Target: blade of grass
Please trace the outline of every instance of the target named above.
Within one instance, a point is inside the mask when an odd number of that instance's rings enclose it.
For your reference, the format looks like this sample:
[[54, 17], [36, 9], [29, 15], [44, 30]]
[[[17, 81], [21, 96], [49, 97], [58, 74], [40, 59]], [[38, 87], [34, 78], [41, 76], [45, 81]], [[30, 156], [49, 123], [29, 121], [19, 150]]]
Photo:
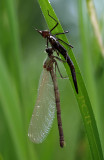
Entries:
[[79, 20], [80, 30], [80, 34], [82, 46], [83, 54], [84, 52], [83, 57], [84, 67], [85, 77], [87, 80], [87, 85], [89, 92], [90, 90], [89, 95], [91, 100], [91, 104], [92, 103], [94, 107], [93, 107], [95, 115], [96, 115], [96, 119], [98, 122], [99, 116], [99, 112], [98, 107], [99, 109], [98, 97], [97, 92], [96, 85], [93, 74], [91, 74], [95, 71], [94, 70], [91, 57], [91, 53], [90, 49], [89, 44], [91, 44], [91, 38], [89, 34], [89, 31], [88, 26], [89, 22], [87, 18], [87, 15], [86, 17], [84, 13], [83, 15], [83, 0], [79, 0], [78, 2], [79, 14]]
[[[94, 65], [93, 65], [95, 53], [97, 51], [95, 50], [93, 58], [91, 57], [92, 55], [92, 49], [93, 47], [93, 51], [96, 44], [92, 46], [90, 46], [92, 43], [91, 36], [89, 35], [91, 35], [89, 31], [89, 27], [88, 26], [90, 22], [88, 20], [87, 14], [85, 14], [86, 12], [84, 8], [81, 6], [84, 6], [83, 1], [84, 0], [80, 0], [78, 1], [79, 15], [80, 32], [80, 33], [82, 48], [84, 54], [82, 55], [83, 57], [83, 64], [85, 65], [83, 65], [85, 76], [84, 76], [86, 80], [87, 88], [89, 92], [88, 93], [90, 97], [91, 103], [93, 107], [93, 111], [96, 117], [97, 126], [99, 131], [100, 140], [103, 140], [102, 137], [103, 132], [101, 132], [101, 112], [100, 114], [101, 105], [99, 105], [98, 97], [99, 97], [101, 93], [99, 95], [99, 92], [97, 90], [97, 85], [98, 85], [95, 81], [94, 72], [95, 74], [94, 69]], [[102, 143], [104, 141], [101, 141], [101, 145]]]
[[24, 146], [26, 146], [24, 141], [25, 141], [24, 137], [25, 133], [23, 131], [23, 126], [21, 114], [20, 108], [20, 104], [17, 93], [15, 87], [14, 83], [11, 80], [8, 73], [4, 60], [2, 56], [1, 51], [0, 52], [0, 100], [2, 105], [1, 105], [7, 122], [10, 129], [11, 137], [12, 137], [16, 148], [16, 152], [20, 160], [21, 159], [27, 159], [26, 147]]
[[[86, 5], [83, 0], [79, 0], [78, 2], [79, 8], [79, 15], [80, 33], [82, 42], [83, 56], [84, 68], [83, 66], [86, 75], [85, 76], [87, 80], [86, 82], [88, 82], [87, 84], [89, 92], [89, 94], [91, 98], [91, 103], [94, 105], [93, 110], [95, 114], [98, 128], [101, 142], [102, 148], [103, 150], [103, 141], [104, 137], [103, 130], [103, 93], [104, 88], [103, 85], [103, 77], [100, 75], [101, 71], [100, 65], [103, 61], [102, 55], [100, 54], [99, 56], [99, 54], [101, 50], [100, 46], [98, 46], [98, 41], [96, 41], [96, 36], [94, 35], [92, 36], [90, 33], [96, 34], [93, 31], [94, 27], [93, 29], [92, 26], [89, 33], [89, 28], [91, 21], [89, 18], [88, 12], [86, 12], [88, 8], [84, 9], [82, 6], [85, 4]], [[95, 17], [91, 16], [90, 18], [94, 17], [93, 18], [95, 19], [93, 19], [95, 23], [92, 25], [95, 25], [95, 28], [98, 28], [98, 26], [96, 26]], [[94, 8], [92, 8], [92, 12], [91, 10], [92, 15], [96, 15]], [[100, 89], [99, 85], [100, 86], [102, 87]], [[99, 80], [100, 78], [100, 82], [99, 84]], [[99, 37], [101, 36], [100, 34]], [[95, 71], [98, 70], [100, 71]], [[103, 152], [104, 154], [104, 149]], [[93, 3], [92, 1], [91, 3]], [[93, 5], [92, 7], [94, 7]], [[93, 37], [93, 39], [91, 38]], [[87, 59], [89, 60], [86, 60]], [[98, 89], [99, 88], [99, 91]]]
[[[21, 70], [22, 72], [21, 55], [21, 47], [19, 34], [18, 25], [17, 15], [16, 11], [16, 7], [13, 0], [6, 0], [4, 1], [3, 2], [3, 9], [0, 10], [1, 15], [0, 16], [0, 20], [1, 24], [0, 28], [0, 32], [4, 38], [5, 39], [5, 34], [4, 33], [5, 31], [3, 27], [7, 28], [7, 31], [10, 30], [10, 37], [7, 36], [9, 40], [10, 44], [8, 48], [8, 50], [10, 53], [10, 63], [7, 63], [6, 58], [8, 58], [6, 55], [4, 60], [4, 56], [6, 54], [7, 56], [8, 52], [4, 53], [5, 49], [3, 51], [3, 47], [2, 43], [1, 43], [2, 53], [0, 50], [0, 93], [1, 97], [0, 98], [2, 105], [2, 107], [7, 124], [8, 127], [13, 141], [14, 147], [19, 158], [17, 159], [32, 159], [30, 160], [37, 159], [36, 154], [34, 148], [31, 144], [28, 145], [26, 141], [28, 136], [27, 135], [26, 128], [25, 130], [26, 125], [24, 125], [24, 113], [23, 106], [24, 108], [22, 92], [23, 91], [21, 81], [22, 81], [22, 77]], [[4, 24], [5, 19], [3, 19], [3, 10], [5, 7], [5, 13], [7, 17], [9, 25], [3, 26]], [[1, 42], [3, 37], [0, 37]], [[14, 79], [10, 78], [14, 76]], [[22, 117], [22, 113], [23, 111], [23, 115]], [[5, 40], [3, 41], [6, 43]], [[10, 75], [12, 74], [13, 76]], [[14, 80], [13, 82], [11, 81]]]
[[[83, 120], [86, 131], [88, 138], [89, 143], [92, 156], [94, 160], [102, 160], [103, 158], [102, 150], [100, 141], [95, 119], [92, 108], [88, 95], [85, 85], [83, 80], [78, 66], [74, 56], [72, 50], [69, 50], [68, 54], [69, 54], [75, 66], [75, 68], [79, 74], [80, 75], [77, 75], [78, 86], [79, 92], [80, 93], [76, 94], [73, 84], [72, 79], [70, 79], [70, 81], [74, 90], [75, 95], [78, 103], [79, 105], [80, 110]], [[42, 1], [44, 0], [38, 0], [40, 6], [44, 16], [50, 30], [55, 24], [55, 22], [51, 20], [47, 13], [47, 10], [49, 10], [51, 16], [53, 16], [59, 23], [58, 19], [55, 14], [48, 0]], [[59, 33], [63, 32], [63, 30], [60, 24], [60, 22], [58, 26], [53, 33]], [[69, 43], [65, 35], [60, 35], [61, 39], [62, 39], [66, 42]], [[70, 75], [69, 67], [65, 64], [65, 67], [68, 75]], [[67, 50], [69, 48], [65, 46]]]
[[26, 132], [24, 128], [24, 122], [22, 116], [21, 110], [21, 106], [15, 84], [14, 83], [13, 79], [11, 79], [7, 68], [5, 62], [5, 61], [2, 55], [3, 55], [1, 49], [0, 52], [0, 100], [2, 109], [8, 126], [11, 136], [13, 140], [14, 146], [19, 160], [25, 160], [32, 159], [30, 160], [37, 159], [33, 149], [32, 145], [30, 145], [28, 146], [26, 141], [27, 137]]
[[10, 47], [12, 51], [11, 54], [12, 57], [10, 63], [12, 66], [11, 70], [12, 70], [13, 75], [15, 79], [15, 84], [16, 82], [17, 87], [19, 90], [20, 96], [21, 94], [21, 47], [19, 33], [18, 21], [17, 17], [16, 8], [15, 4], [13, 0], [5, 0], [5, 6], [7, 14], [9, 25], [9, 26], [11, 37], [10, 42], [11, 40], [11, 45]]

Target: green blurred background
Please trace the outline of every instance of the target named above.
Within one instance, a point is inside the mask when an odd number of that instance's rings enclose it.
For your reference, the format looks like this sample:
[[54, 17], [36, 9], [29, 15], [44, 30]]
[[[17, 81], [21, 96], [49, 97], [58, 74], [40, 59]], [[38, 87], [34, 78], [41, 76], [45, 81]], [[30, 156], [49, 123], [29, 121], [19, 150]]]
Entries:
[[[63, 126], [66, 145], [62, 150], [59, 145], [59, 140], [57, 124], [57, 119], [55, 118], [51, 131], [45, 141], [41, 144], [33, 144], [28, 138], [28, 129], [30, 120], [33, 110], [37, 95], [38, 84], [42, 68], [43, 62], [47, 54], [44, 52], [46, 43], [40, 35], [35, 31], [33, 27], [37, 28], [41, 30], [48, 29], [38, 3], [36, 0], [32, 1], [22, 0], [0, 0], [0, 160], [29, 160], [27, 159], [36, 160], [51, 160], [55, 159], [66, 160], [90, 160], [91, 156], [88, 142], [82, 120], [79, 110], [77, 102], [70, 84], [67, 79], [58, 79], [58, 83], [60, 94]], [[71, 0], [51, 0], [51, 4], [62, 25], [64, 30], [69, 30], [68, 38], [70, 43], [74, 46], [73, 50], [83, 76], [86, 86], [92, 105], [96, 120], [102, 146], [104, 149], [104, 128], [103, 124], [104, 106], [104, 60], [93, 30], [87, 10], [86, 1], [78, 0], [73, 1]], [[104, 39], [104, 0], [99, 1], [95, 0], [94, 2], [102, 38]], [[66, 75], [63, 65], [58, 64], [64, 75]], [[75, 74], [78, 74], [77, 70]]]

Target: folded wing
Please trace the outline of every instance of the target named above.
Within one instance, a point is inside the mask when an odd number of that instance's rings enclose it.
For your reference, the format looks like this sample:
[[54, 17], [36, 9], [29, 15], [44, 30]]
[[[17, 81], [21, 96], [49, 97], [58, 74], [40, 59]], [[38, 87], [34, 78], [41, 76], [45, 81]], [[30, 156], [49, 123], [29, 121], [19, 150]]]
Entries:
[[36, 143], [41, 143], [46, 137], [49, 132], [50, 128], [51, 128], [55, 113], [56, 108], [55, 105], [55, 99], [54, 88], [52, 80], [50, 73], [50, 72], [45, 69], [44, 68], [41, 76], [38, 90], [38, 94], [36, 103], [32, 116], [30, 123], [28, 133], [28, 137], [29, 135], [30, 140]]

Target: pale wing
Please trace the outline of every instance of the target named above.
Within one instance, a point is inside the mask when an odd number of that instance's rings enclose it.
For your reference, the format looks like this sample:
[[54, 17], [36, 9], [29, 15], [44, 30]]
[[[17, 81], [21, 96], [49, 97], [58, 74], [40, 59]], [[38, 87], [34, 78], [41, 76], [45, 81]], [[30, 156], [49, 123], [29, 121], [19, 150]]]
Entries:
[[30, 123], [28, 133], [29, 138], [30, 136], [31, 141], [35, 142], [36, 143], [41, 143], [46, 137], [50, 129], [51, 128], [55, 113], [55, 99], [54, 88], [52, 80], [50, 73], [50, 72], [45, 69], [44, 69], [42, 74], [41, 77], [38, 90], [38, 95], [36, 103], [32, 116]]

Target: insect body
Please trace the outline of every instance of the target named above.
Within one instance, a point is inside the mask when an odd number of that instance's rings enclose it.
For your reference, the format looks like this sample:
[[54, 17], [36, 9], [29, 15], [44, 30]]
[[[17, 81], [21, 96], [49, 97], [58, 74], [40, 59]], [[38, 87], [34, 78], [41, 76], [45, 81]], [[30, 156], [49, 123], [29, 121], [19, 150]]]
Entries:
[[60, 41], [72, 48], [73, 48], [73, 47], [62, 40], [63, 39], [56, 38], [56, 34], [57, 35], [68, 33], [68, 31], [66, 31], [62, 33], [57, 33], [53, 35], [50, 33], [57, 27], [58, 23], [49, 13], [49, 12], [48, 10], [48, 14], [53, 20], [57, 22], [56, 24], [50, 31], [46, 30], [41, 31], [36, 29], [42, 36], [42, 37], [47, 39], [47, 49], [48, 47], [48, 43], [50, 43], [52, 47], [53, 50], [56, 51], [56, 52], [59, 57], [59, 53], [61, 53], [68, 64], [70, 68], [74, 84], [76, 92], [78, 93], [78, 89], [76, 77], [75, 69], [74, 65], [67, 52], [67, 50], [58, 42]]
[[[57, 117], [59, 133], [60, 141], [60, 146], [63, 147], [64, 147], [64, 138], [62, 124], [61, 118], [60, 99], [57, 82], [56, 79], [56, 73], [54, 72], [54, 68], [53, 64], [57, 65], [57, 63], [53, 55], [53, 49], [51, 48], [47, 48], [46, 51], [48, 54], [48, 56], [43, 66], [43, 73], [40, 82], [38, 91], [38, 95], [34, 110], [32, 116], [29, 127], [28, 134], [28, 135], [31, 140], [32, 141], [36, 143], [41, 143], [46, 137], [50, 129], [51, 128], [55, 113], [55, 109], [57, 112]], [[56, 110], [55, 108], [56, 105]]]

